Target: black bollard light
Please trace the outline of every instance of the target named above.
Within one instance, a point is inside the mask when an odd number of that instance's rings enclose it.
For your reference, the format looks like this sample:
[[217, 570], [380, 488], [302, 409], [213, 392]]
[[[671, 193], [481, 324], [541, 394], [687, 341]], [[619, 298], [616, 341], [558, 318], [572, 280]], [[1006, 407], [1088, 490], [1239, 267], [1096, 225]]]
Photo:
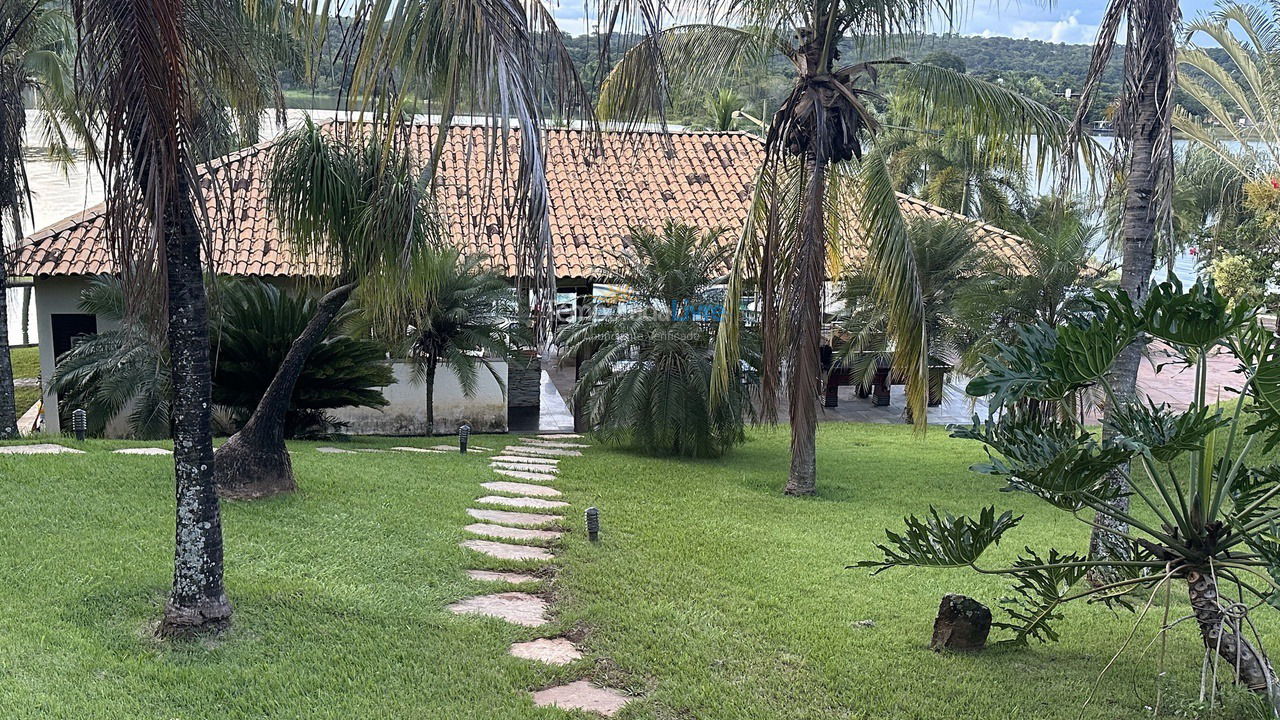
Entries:
[[77, 408], [71, 413], [72, 417], [72, 427], [78, 441], [82, 442], [86, 439], [87, 423], [87, 412], [82, 408]]
[[466, 454], [468, 450], [469, 437], [471, 433], [471, 425], [464, 423], [459, 426], [458, 433], [460, 453]]
[[599, 542], [599, 537], [600, 524], [599, 517], [599, 509], [593, 506], [586, 509], [585, 513], [588, 539], [593, 542]]

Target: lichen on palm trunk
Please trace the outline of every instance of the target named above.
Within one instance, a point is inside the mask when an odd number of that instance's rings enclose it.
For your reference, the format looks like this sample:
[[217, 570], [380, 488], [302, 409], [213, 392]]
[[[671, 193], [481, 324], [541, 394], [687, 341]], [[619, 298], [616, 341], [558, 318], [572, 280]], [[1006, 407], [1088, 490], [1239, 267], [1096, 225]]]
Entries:
[[229, 624], [232, 611], [223, 583], [223, 543], [219, 501], [214, 481], [211, 421], [211, 385], [207, 302], [201, 261], [201, 233], [184, 176], [180, 172], [174, 190], [166, 196], [163, 214], [168, 311], [168, 336], [173, 378], [172, 414], [177, 505], [175, 563], [172, 590], [158, 631], [161, 636], [180, 637], [221, 630]]

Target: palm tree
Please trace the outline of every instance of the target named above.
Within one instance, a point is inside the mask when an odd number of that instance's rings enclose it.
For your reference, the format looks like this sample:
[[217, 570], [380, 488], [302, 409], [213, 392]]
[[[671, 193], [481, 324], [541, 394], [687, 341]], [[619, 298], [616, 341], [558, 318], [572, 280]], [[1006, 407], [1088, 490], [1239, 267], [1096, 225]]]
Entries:
[[745, 103], [745, 99], [732, 89], [728, 88], [722, 88], [708, 95], [703, 107], [705, 127], [710, 130], [721, 131], [730, 131], [736, 129], [738, 114], [742, 109]]
[[[880, 143], [896, 190], [913, 195], [969, 217], [978, 218], [1003, 226], [1013, 222], [1019, 205], [1025, 202], [1028, 182], [1025, 153], [1017, 143], [995, 144], [955, 128], [949, 128], [939, 132], [922, 132], [908, 128], [885, 131]], [[901, 94], [890, 98], [890, 122], [910, 122], [893, 107], [901, 102]]]
[[[1280, 85], [1280, 64], [1276, 60], [1280, 50], [1280, 35], [1276, 29], [1275, 6], [1223, 0], [1216, 4], [1215, 10], [1184, 25], [1186, 43], [1178, 53], [1177, 60], [1181, 70], [1177, 79], [1178, 87], [1203, 106], [1214, 123], [1212, 128], [1180, 107], [1175, 110], [1173, 120], [1176, 129], [1216, 156], [1243, 179], [1255, 179], [1266, 168], [1280, 168], [1280, 107], [1277, 103], [1277, 89]], [[1195, 43], [1202, 36], [1219, 51], [1212, 55]]]
[[[911, 240], [924, 308], [924, 323], [930, 358], [957, 362], [975, 342], [974, 328], [963, 321], [958, 304], [968, 287], [981, 281], [982, 263], [969, 226], [965, 223], [949, 219], [915, 219], [908, 223], [908, 236]], [[874, 279], [857, 271], [843, 278], [839, 292], [843, 307], [834, 324], [846, 340], [839, 359], [863, 385], [869, 385], [882, 363], [891, 362], [892, 353], [888, 343], [888, 316], [876, 293]]]
[[[757, 181], [753, 214], [739, 242], [717, 349], [714, 395], [723, 397], [731, 380], [741, 319], [738, 304], [748, 272], [759, 287], [762, 308], [764, 416], [775, 419], [779, 363], [785, 368], [790, 400], [791, 464], [786, 493], [811, 494], [816, 491], [815, 448], [822, 296], [830, 258], [840, 257], [855, 245], [867, 256], [867, 268], [887, 309], [898, 371], [908, 378], [908, 402], [918, 423], [925, 422], [927, 359], [923, 304], [914, 259], [878, 139], [882, 126], [869, 105], [881, 67], [900, 66], [899, 77], [912, 88], [904, 109], [927, 129], [954, 127], [993, 143], [1016, 142], [1025, 149], [1034, 135], [1043, 154], [1063, 144], [1068, 123], [1044, 106], [994, 84], [947, 69], [897, 59], [841, 61], [843, 51], [881, 46], [893, 35], [919, 30], [934, 11], [949, 13], [953, 3], [888, 0], [803, 0], [743, 0], [707, 7], [707, 18], [695, 17], [698, 8], [681, 8], [682, 25], [663, 27], [665, 18], [648, 14], [640, 20], [645, 36], [613, 69], [601, 90], [601, 115], [630, 122], [661, 114], [669, 93], [683, 86], [715, 81], [718, 75], [780, 55], [794, 71], [794, 86], [773, 115], [765, 141], [765, 160]], [[630, 6], [604, 7], [604, 17]]]
[[242, 3], [238, 0], [72, 0], [77, 38], [76, 82], [88, 136], [97, 139], [96, 158], [105, 175], [107, 235], [126, 294], [126, 314], [136, 318], [141, 307], [164, 308], [154, 315], [165, 328], [171, 364], [173, 393], [171, 405], [177, 502], [173, 583], [158, 631], [161, 636], [181, 636], [226, 628], [233, 613], [223, 583], [223, 551], [220, 509], [213, 474], [209, 330], [202, 250], [210, 233], [203, 216], [202, 183], [198, 174], [200, 110], [215, 107], [210, 92], [239, 108], [243, 117], [256, 117], [263, 105], [257, 82], [272, 75], [261, 66], [272, 62], [254, 51], [260, 28], [278, 23], [280, 8], [269, 2]]
[[634, 227], [627, 248], [613, 261], [605, 277], [626, 289], [625, 303], [598, 304], [592, 320], [566, 326], [557, 338], [565, 357], [586, 356], [574, 391], [576, 405], [586, 408], [593, 430], [607, 440], [657, 454], [703, 457], [720, 455], [744, 439], [744, 420], [749, 404], [747, 378], [737, 373], [727, 402], [712, 403], [710, 394], [715, 332], [724, 299], [715, 290], [728, 261], [722, 230], [705, 231], [692, 226], [669, 223], [660, 232]]
[[61, 122], [71, 101], [65, 57], [69, 45], [70, 19], [56, 0], [24, 0], [20, 2], [6, 2], [0, 9], [0, 439], [18, 437], [17, 415], [9, 347], [6, 262], [8, 243], [6, 230], [10, 231], [15, 246], [24, 236], [22, 215], [27, 211], [29, 191], [23, 166], [22, 153], [27, 127], [24, 99], [29, 92], [35, 95], [51, 149], [64, 158], [67, 150]]
[[428, 433], [435, 432], [434, 391], [438, 368], [444, 367], [453, 370], [466, 397], [475, 394], [481, 368], [489, 372], [505, 394], [507, 387], [493, 360], [510, 358], [527, 340], [523, 326], [511, 322], [516, 301], [509, 285], [499, 276], [483, 268], [486, 259], [478, 256], [462, 257], [456, 249], [427, 247], [415, 252], [396, 288], [379, 288], [372, 284], [362, 286], [358, 303], [362, 314], [357, 326], [365, 333], [382, 338], [396, 353], [414, 362], [416, 376], [425, 385]]
[[[483, 154], [492, 160], [481, 170], [483, 191], [472, 199], [481, 210], [471, 231], [484, 232], [489, 212], [505, 216], [503, 225], [513, 229], [516, 260], [522, 272], [516, 278], [521, 314], [531, 319], [539, 341], [548, 341], [555, 315], [555, 268], [551, 239], [543, 133], [548, 117], [584, 118], [588, 131], [596, 127], [589, 109], [592, 104], [548, 4], [534, 0], [355, 0], [351, 8], [355, 27], [363, 28], [352, 44], [355, 61], [351, 69], [350, 97], [373, 115], [397, 122], [405, 108], [424, 103], [426, 114], [439, 114], [433, 148], [421, 171], [422, 179], [433, 186], [451, 127], [461, 107], [488, 128]], [[328, 17], [329, 0], [309, 0], [312, 16]], [[584, 152], [594, 150], [595, 133], [583, 133]], [[514, 139], [517, 162], [505, 161]]]
[[[1177, 34], [1181, 11], [1176, 0], [1109, 0], [1101, 22], [1087, 77], [1072, 128], [1072, 138], [1085, 132], [1088, 113], [1112, 54], [1121, 25], [1128, 32], [1124, 45], [1124, 83], [1114, 105], [1115, 146], [1114, 161], [1122, 184], [1118, 236], [1121, 248], [1120, 289], [1140, 305], [1146, 298], [1161, 238], [1172, 238], [1172, 199], [1175, 169], [1173, 142], [1174, 91], [1177, 84]], [[1111, 365], [1109, 381], [1118, 398], [1104, 409], [1104, 427], [1114, 426], [1112, 415], [1135, 395], [1138, 370], [1145, 344], [1139, 338]], [[1116, 514], [1098, 513], [1090, 545], [1091, 556], [1103, 558], [1128, 557], [1130, 548], [1120, 539], [1128, 527], [1116, 520]], [[1127, 492], [1121, 491], [1112, 501], [1115, 510], [1125, 512], [1130, 504]], [[1123, 491], [1127, 488], [1127, 468], [1112, 473], [1112, 482]], [[1065, 173], [1066, 185], [1073, 182], [1072, 172]], [[1109, 578], [1090, 576], [1092, 582], [1104, 582]]]
[[[402, 263], [435, 236], [434, 221], [408, 155], [401, 151], [394, 131], [387, 139], [393, 146], [385, 152], [382, 133], [374, 126], [342, 125], [333, 131], [307, 121], [276, 143], [268, 180], [268, 195], [275, 218], [299, 257], [312, 260], [332, 281], [300, 335], [296, 338], [247, 422], [214, 453], [215, 473], [220, 490], [241, 497], [261, 497], [297, 488], [285, 442], [286, 421], [297, 382], [313, 349], [329, 334], [329, 328], [362, 280], [396, 274]], [[397, 287], [400, 281], [375, 282], [375, 287]]]

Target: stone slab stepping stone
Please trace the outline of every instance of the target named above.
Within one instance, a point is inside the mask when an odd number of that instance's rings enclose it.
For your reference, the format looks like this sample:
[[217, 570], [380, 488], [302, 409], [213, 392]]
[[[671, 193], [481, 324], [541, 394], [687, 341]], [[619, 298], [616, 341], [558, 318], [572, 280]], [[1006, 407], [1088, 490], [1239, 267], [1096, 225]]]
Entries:
[[528, 438], [522, 438], [522, 440], [527, 446], [561, 448], [587, 448], [591, 446], [580, 443], [557, 441], [544, 440]]
[[532, 641], [512, 644], [508, 650], [511, 655], [524, 659], [532, 660], [554, 665], [566, 665], [582, 658], [582, 653], [575, 648], [572, 642], [564, 638], [541, 638]]
[[632, 698], [616, 690], [596, 687], [584, 679], [564, 685], [550, 688], [532, 693], [534, 704], [543, 707], [555, 707], [563, 709], [595, 712], [605, 716], [612, 716], [624, 707]]
[[541, 578], [531, 575], [521, 573], [479, 570], [467, 570], [468, 576], [476, 580], [488, 582], [500, 582], [514, 584], [521, 584], [541, 582]]
[[501, 461], [492, 461], [490, 464], [491, 468], [498, 469], [540, 473], [558, 473], [558, 467], [554, 465], [547, 465], [532, 463], [513, 462]]
[[562, 536], [563, 532], [523, 528], [517, 528], [485, 523], [474, 523], [463, 527], [466, 531], [479, 535], [514, 540], [556, 540]]
[[548, 561], [554, 559], [554, 555], [545, 548], [523, 545], [519, 545], [483, 540], [468, 540], [460, 543], [461, 546], [486, 555], [500, 559], [513, 560], [531, 560]]
[[172, 455], [172, 451], [162, 448], [153, 448], [145, 447], [143, 448], [125, 448], [111, 451], [116, 454], [137, 455]]
[[549, 497], [560, 496], [562, 493], [554, 488], [524, 483], [501, 481], [482, 483], [481, 487], [494, 492], [498, 492], [539, 497]]
[[493, 471], [498, 474], [523, 480], [540, 481], [552, 481], [556, 479], [556, 475], [542, 472], [532, 472], [499, 468], [494, 467]]
[[540, 456], [516, 455], [504, 455], [493, 456], [490, 462], [513, 462], [531, 464], [539, 464], [554, 467], [558, 465], [560, 459]]
[[338, 454], [357, 454], [355, 451], [333, 447], [326, 447], [317, 447], [316, 450], [321, 453]]
[[583, 435], [571, 433], [561, 433], [557, 434], [541, 434], [534, 437], [541, 439], [555, 440], [576, 439], [581, 439]]
[[39, 444], [19, 445], [12, 445], [0, 447], [0, 454], [19, 454], [23, 455], [42, 454], [84, 454], [85, 451], [64, 446], [52, 443], [37, 443]]
[[543, 498], [523, 497], [485, 496], [476, 499], [476, 503], [495, 505], [501, 505], [510, 507], [544, 509], [549, 509], [569, 507], [570, 503], [560, 501], [541, 499]]
[[402, 451], [407, 452], [442, 454], [446, 451], [429, 448], [423, 448], [404, 446], [399, 446], [397, 447], [393, 447], [392, 450]]
[[579, 450], [551, 447], [546, 447], [530, 444], [526, 444], [521, 446], [510, 446], [505, 450], [509, 453], [541, 455], [560, 456], [572, 456], [577, 457], [583, 455]]
[[537, 526], [564, 520], [563, 516], [543, 514], [514, 512], [495, 510], [469, 508], [466, 512], [473, 518], [489, 522], [521, 526]]
[[[431, 446], [431, 449], [456, 453], [461, 454], [460, 449], [458, 445], [440, 445]], [[493, 452], [489, 448], [473, 445], [469, 445], [469, 451], [484, 452]]]
[[521, 592], [509, 592], [468, 598], [448, 606], [448, 610], [456, 614], [475, 614], [502, 619], [515, 624], [530, 627], [540, 626], [548, 622], [546, 617], [547, 603], [539, 597]]

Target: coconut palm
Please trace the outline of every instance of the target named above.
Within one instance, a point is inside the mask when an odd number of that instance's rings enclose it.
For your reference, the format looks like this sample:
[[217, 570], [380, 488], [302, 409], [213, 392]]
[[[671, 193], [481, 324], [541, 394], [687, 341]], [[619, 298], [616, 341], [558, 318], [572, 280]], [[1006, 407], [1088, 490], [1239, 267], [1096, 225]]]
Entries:
[[[1101, 22], [1089, 70], [1072, 127], [1072, 138], [1084, 134], [1090, 109], [1114, 50], [1120, 27], [1127, 28], [1124, 46], [1124, 83], [1114, 105], [1115, 147], [1115, 175], [1122, 178], [1117, 234], [1121, 250], [1120, 288], [1139, 304], [1146, 298], [1161, 238], [1172, 238], [1172, 199], [1175, 169], [1173, 142], [1173, 95], [1177, 83], [1176, 48], [1180, 11], [1177, 0], [1109, 0]], [[1110, 382], [1121, 401], [1134, 397], [1144, 342], [1140, 337], [1112, 364]], [[1091, 552], [1098, 557], [1125, 557], [1129, 550], [1119, 539], [1127, 528], [1113, 515], [1098, 514], [1091, 540]], [[1127, 509], [1129, 498], [1121, 491], [1111, 501], [1119, 512]], [[1104, 414], [1104, 428], [1111, 425], [1105, 421], [1120, 406], [1108, 402]], [[1118, 471], [1111, 475], [1117, 486], [1126, 483], [1126, 474]], [[1073, 172], [1063, 174], [1068, 185], [1074, 181]], [[1095, 582], [1106, 582], [1104, 577], [1090, 577]]]
[[18, 2], [5, 2], [0, 9], [0, 438], [16, 437], [18, 432], [11, 361], [9, 355], [6, 263], [2, 261], [11, 242], [16, 245], [24, 237], [23, 216], [27, 209], [29, 191], [23, 166], [22, 151], [27, 129], [24, 99], [28, 93], [34, 94], [50, 148], [65, 159], [66, 144], [62, 129], [71, 100], [66, 54], [70, 44], [70, 20], [61, 3], [54, 0], [25, 0]]
[[567, 325], [557, 337], [565, 357], [585, 357], [574, 392], [575, 404], [585, 409], [592, 429], [606, 440], [656, 454], [703, 457], [720, 455], [744, 439], [744, 420], [749, 407], [748, 379], [737, 372], [728, 402], [712, 403], [710, 393], [715, 331], [724, 298], [715, 289], [727, 264], [723, 231], [706, 230], [670, 222], [659, 233], [646, 228], [633, 228], [627, 248], [616, 257], [603, 277], [625, 289], [624, 303], [598, 304], [592, 321]]
[[[325, 294], [315, 304], [308, 323], [291, 346], [247, 422], [214, 453], [216, 479], [222, 492], [248, 497], [260, 497], [296, 489], [290, 457], [285, 445], [286, 423], [294, 391], [311, 352], [328, 335], [330, 327], [362, 279], [396, 273], [406, 259], [435, 237], [435, 225], [423, 190], [416, 178], [410, 157], [401, 150], [394, 132], [384, 147], [383, 134], [374, 126], [343, 125], [331, 131], [308, 120], [275, 144], [268, 179], [268, 197], [279, 226], [299, 257], [314, 262], [328, 282]], [[395, 287], [399, 281], [389, 280], [374, 287]]]
[[213, 474], [210, 359], [204, 249], [210, 232], [202, 212], [202, 180], [198, 172], [201, 110], [214, 106], [210, 93], [240, 109], [241, 116], [257, 117], [263, 98], [257, 83], [274, 76], [262, 66], [275, 61], [255, 52], [256, 41], [280, 21], [279, 6], [263, 0], [141, 0], [124, 4], [114, 0], [72, 0], [77, 39], [76, 84], [88, 136], [97, 139], [97, 165], [103, 170], [106, 193], [106, 232], [126, 294], [126, 315], [140, 318], [139, 308], [163, 308], [153, 314], [167, 337], [173, 390], [171, 404], [177, 503], [173, 583], [158, 631], [162, 636], [186, 635], [225, 628], [233, 612], [223, 584], [223, 552], [220, 509]]
[[406, 357], [415, 365], [416, 377], [425, 386], [428, 432], [435, 431], [434, 394], [437, 371], [442, 367], [452, 370], [466, 396], [475, 395], [481, 368], [488, 372], [505, 394], [507, 386], [495, 362], [513, 357], [517, 348], [529, 342], [525, 328], [512, 321], [517, 305], [510, 286], [498, 275], [484, 268], [485, 258], [478, 256], [463, 257], [457, 249], [425, 247], [415, 252], [407, 262], [407, 271], [396, 279], [398, 286], [392, 290], [372, 284], [362, 286], [358, 304], [362, 311], [357, 325], [362, 332], [383, 339], [398, 356]]
[[[786, 369], [792, 440], [787, 494], [810, 494], [816, 491], [815, 447], [822, 295], [830, 259], [841, 257], [853, 247], [867, 256], [867, 269], [887, 307], [897, 370], [908, 378], [908, 402], [918, 423], [925, 422], [927, 361], [923, 303], [911, 246], [878, 140], [882, 125], [870, 106], [881, 68], [895, 65], [907, 92], [904, 110], [924, 129], [958, 128], [989, 143], [1015, 142], [1026, 149], [1035, 135], [1042, 153], [1062, 145], [1068, 122], [1044, 106], [1005, 88], [947, 69], [897, 59], [841, 58], [849, 49], [859, 53], [884, 44], [891, 35], [918, 30], [934, 12], [950, 13], [954, 3], [883, 0], [803, 1], [739, 0], [709, 6], [703, 18], [696, 8], [680, 8], [681, 25], [672, 26], [652, 11], [640, 17], [641, 41], [623, 56], [602, 87], [599, 105], [603, 117], [633, 122], [661, 115], [669, 93], [716, 81], [726, 74], [780, 55], [794, 71], [794, 86], [773, 115], [765, 141], [765, 160], [757, 181], [752, 216], [739, 242], [718, 344], [714, 390], [721, 397], [730, 385], [741, 319], [738, 304], [748, 273], [758, 285], [762, 310], [764, 416], [775, 419], [780, 364]], [[631, 6], [606, 3], [603, 17]]]

